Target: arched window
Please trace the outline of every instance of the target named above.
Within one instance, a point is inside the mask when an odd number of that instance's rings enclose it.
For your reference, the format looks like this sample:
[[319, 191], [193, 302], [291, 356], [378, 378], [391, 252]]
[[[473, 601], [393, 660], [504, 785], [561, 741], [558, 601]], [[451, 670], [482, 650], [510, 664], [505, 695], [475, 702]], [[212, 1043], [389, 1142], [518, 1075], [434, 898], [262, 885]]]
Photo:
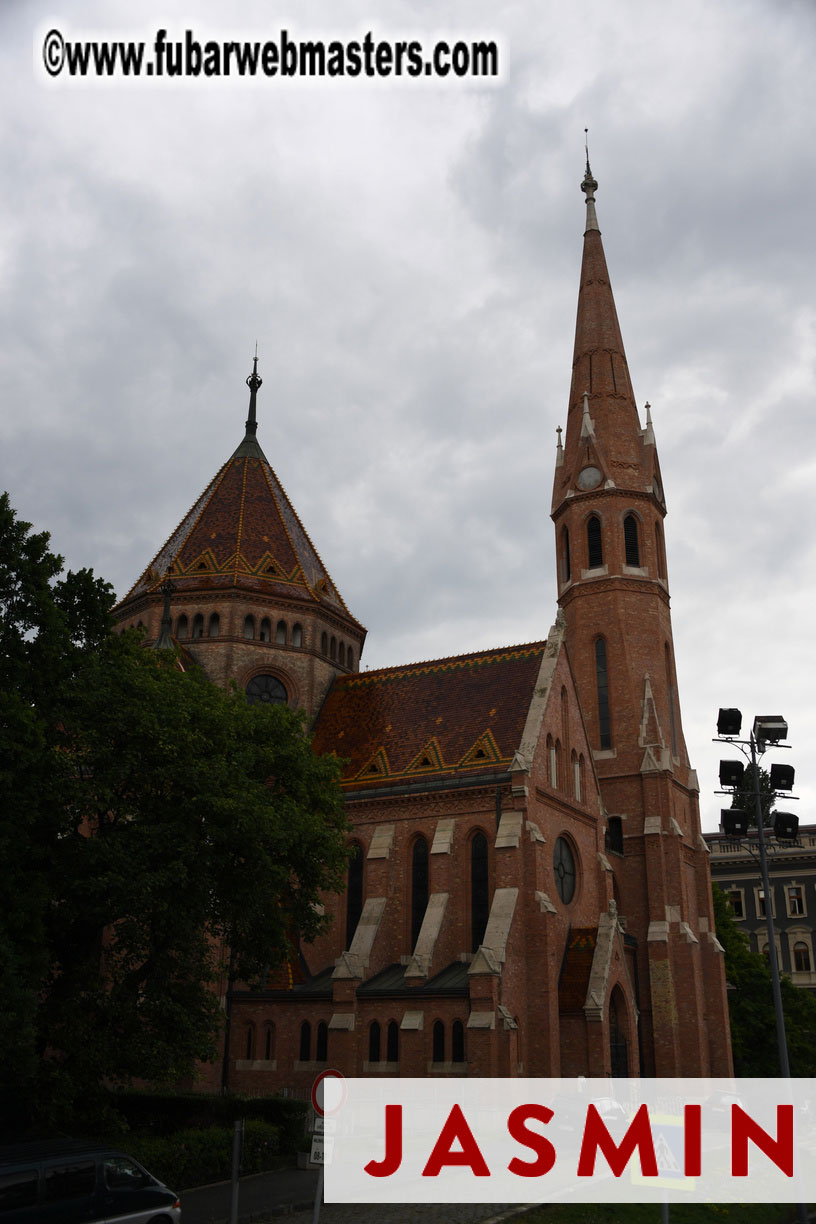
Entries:
[[325, 1021], [320, 1021], [317, 1028], [315, 1058], [317, 1062], [327, 1062], [327, 1051], [328, 1029], [327, 1025]]
[[327, 656], [328, 652], [328, 636], [326, 632], [321, 633], [321, 653]]
[[188, 618], [186, 614], [183, 614], [178, 617], [176, 628], [176, 637], [180, 640], [187, 638], [189, 630]]
[[476, 951], [482, 942], [487, 924], [489, 911], [488, 846], [484, 833], [477, 832], [471, 842], [470, 868], [471, 918], [471, 950]]
[[582, 802], [581, 774], [579, 761], [576, 752], [573, 750], [571, 754], [571, 767], [573, 791], [573, 796], [577, 802]]
[[275, 638], [276, 644], [286, 644], [287, 636], [287, 630], [286, 623], [282, 620], [277, 622]]
[[379, 1022], [375, 1020], [370, 1024], [369, 1031], [369, 1043], [368, 1060], [372, 1063], [380, 1063], [381, 1031]]
[[386, 1061], [393, 1064], [398, 1063], [399, 1059], [399, 1026], [397, 1021], [391, 1020], [388, 1025], [387, 1032], [387, 1038]]
[[587, 522], [587, 539], [588, 569], [603, 567], [603, 558], [602, 535], [600, 519], [596, 515], [592, 515]]
[[334, 660], [336, 659], [337, 651], [337, 644], [336, 639], [333, 634], [330, 640], [329, 654], [331, 659]]
[[260, 640], [264, 642], [271, 642], [271, 623], [269, 618], [266, 617], [261, 620], [259, 635]]
[[252, 678], [247, 685], [246, 690], [247, 700], [254, 702], [258, 701], [266, 703], [286, 703], [288, 699], [286, 688], [276, 676], [261, 674]]
[[443, 1063], [445, 1060], [445, 1031], [443, 1022], [440, 1019], [434, 1022], [432, 1033], [432, 1061], [435, 1063]]
[[306, 1062], [310, 1061], [311, 1047], [311, 1027], [309, 1021], [303, 1021], [300, 1032], [300, 1038], [299, 1061]]
[[566, 582], [570, 580], [571, 576], [570, 542], [568, 529], [566, 525], [562, 528], [561, 537], [561, 569], [562, 581]]
[[598, 637], [595, 644], [596, 682], [597, 687], [598, 709], [599, 747], [603, 749], [611, 748], [611, 729], [606, 644], [604, 638]]
[[659, 578], [665, 580], [666, 576], [666, 571], [665, 556], [661, 526], [658, 522], [655, 522], [655, 547], [657, 562], [657, 570]]
[[346, 665], [347, 669], [352, 670], [354, 665], [352, 650], [350, 646], [347, 650]]
[[255, 1033], [254, 1026], [251, 1024], [247, 1026], [245, 1038], [245, 1058], [251, 1061], [254, 1057], [254, 1053]]
[[794, 945], [794, 970], [797, 972], [811, 972], [811, 965], [810, 951], [806, 942], [802, 941], [797, 941]]
[[669, 706], [669, 719], [672, 755], [679, 756], [677, 722], [675, 710], [676, 702], [676, 696], [671, 656], [669, 645], [664, 643], [664, 654], [668, 702]]
[[254, 639], [255, 635], [255, 625], [254, 616], [248, 615], [244, 618], [243, 637], [248, 640]]
[[560, 739], [556, 739], [554, 747], [554, 753], [553, 786], [557, 788], [561, 783], [563, 775], [562, 772], [562, 752]]
[[354, 842], [348, 868], [347, 901], [346, 949], [350, 948], [363, 907], [363, 870], [364, 862], [361, 844]]
[[454, 1020], [452, 1027], [451, 1052], [451, 1061], [455, 1063], [465, 1063], [465, 1053], [464, 1026], [461, 1020]]
[[208, 637], [218, 637], [220, 630], [220, 618], [218, 613], [215, 612], [210, 615], [208, 626]]
[[274, 1059], [275, 1055], [275, 1025], [271, 1023], [266, 1023], [264, 1035], [264, 1056], [266, 1061], [270, 1061]]
[[554, 789], [557, 784], [557, 761], [555, 744], [551, 735], [548, 734], [546, 742], [548, 770], [550, 784]]
[[640, 567], [640, 556], [638, 526], [638, 521], [634, 514], [630, 513], [625, 516], [623, 526], [624, 530], [625, 562], [628, 567]]
[[298, 622], [293, 626], [292, 637], [292, 643], [293, 647], [300, 648], [303, 644], [303, 632], [302, 627]]
[[424, 837], [419, 836], [414, 843], [412, 854], [411, 915], [411, 951], [415, 947], [427, 907], [429, 887], [429, 859], [428, 844]]
[[341, 666], [345, 666], [345, 645], [341, 642], [338, 649], [338, 661]]
[[198, 613], [193, 617], [192, 628], [192, 637], [195, 639], [203, 637], [204, 631], [204, 619], [203, 614]]

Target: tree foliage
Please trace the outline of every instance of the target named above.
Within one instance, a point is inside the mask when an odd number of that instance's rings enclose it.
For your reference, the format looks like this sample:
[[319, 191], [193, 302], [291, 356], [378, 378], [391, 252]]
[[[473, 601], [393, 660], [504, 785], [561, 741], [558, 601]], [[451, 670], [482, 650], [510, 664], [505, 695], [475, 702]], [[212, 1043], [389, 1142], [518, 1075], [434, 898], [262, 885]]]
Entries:
[[192, 1072], [196, 1060], [214, 1057], [220, 1016], [214, 984], [223, 990], [227, 945], [239, 978], [256, 980], [288, 953], [288, 931], [314, 936], [324, 924], [315, 905], [322, 890], [341, 888], [346, 864], [345, 823], [335, 761], [312, 754], [300, 715], [281, 705], [248, 704], [243, 694], [218, 690], [195, 667], [184, 670], [176, 654], [143, 649], [134, 635], [110, 633], [111, 588], [85, 571], [58, 579], [63, 563], [48, 550], [48, 537], [17, 521], [5, 496], [0, 502], [0, 805], [0, 845], [7, 888], [0, 920], [0, 982], [5, 1000], [0, 1089], [63, 1125], [78, 1100], [92, 1096], [102, 1083], [125, 1083], [135, 1077], [161, 1083]]
[[[724, 950], [733, 1055], [736, 1075], [743, 1077], [770, 1077], [780, 1075], [780, 1070], [770, 969], [764, 956], [752, 951], [746, 934], [738, 927], [724, 892], [715, 885], [713, 891], [716, 935]], [[816, 998], [808, 991], [795, 986], [787, 976], [781, 979], [783, 1010], [791, 1075], [797, 1077], [816, 1076]]]
[[[741, 785], [735, 789], [731, 805], [732, 809], [746, 811], [751, 826], [757, 826], [754, 774], [754, 765], [747, 763]], [[763, 816], [763, 827], [773, 826], [776, 794], [771, 785], [770, 772], [757, 766], [759, 781], [760, 803]]]

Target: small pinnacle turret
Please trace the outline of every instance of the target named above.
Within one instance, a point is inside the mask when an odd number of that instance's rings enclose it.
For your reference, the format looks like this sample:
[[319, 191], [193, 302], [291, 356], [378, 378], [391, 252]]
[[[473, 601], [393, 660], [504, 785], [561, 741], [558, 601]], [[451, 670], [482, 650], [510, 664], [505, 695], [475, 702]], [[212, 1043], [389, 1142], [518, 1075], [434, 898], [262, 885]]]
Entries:
[[256, 438], [257, 428], [257, 393], [261, 386], [263, 381], [258, 372], [257, 343], [253, 363], [253, 372], [245, 379], [250, 391], [250, 397], [248, 415], [245, 425], [245, 435], [243, 441], [236, 450], [233, 457], [241, 457], [246, 456], [260, 458], [265, 458]]

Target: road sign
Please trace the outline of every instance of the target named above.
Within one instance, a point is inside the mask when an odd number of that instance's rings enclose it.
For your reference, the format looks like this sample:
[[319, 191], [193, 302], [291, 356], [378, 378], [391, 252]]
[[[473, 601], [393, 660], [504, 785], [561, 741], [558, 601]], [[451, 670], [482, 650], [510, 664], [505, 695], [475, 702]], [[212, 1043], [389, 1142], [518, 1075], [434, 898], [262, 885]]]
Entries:
[[310, 1157], [310, 1163], [323, 1165], [331, 1162], [334, 1141], [333, 1137], [320, 1134], [315, 1134], [312, 1138]]
[[[311, 1102], [316, 1114], [321, 1118], [327, 1113], [335, 1113], [341, 1108], [346, 1098], [345, 1079], [342, 1073], [334, 1069], [329, 1069], [320, 1073], [314, 1081], [311, 1092]], [[339, 1081], [340, 1093], [332, 1091], [330, 1108], [327, 1110], [324, 1105], [324, 1084], [326, 1080], [334, 1080]]]

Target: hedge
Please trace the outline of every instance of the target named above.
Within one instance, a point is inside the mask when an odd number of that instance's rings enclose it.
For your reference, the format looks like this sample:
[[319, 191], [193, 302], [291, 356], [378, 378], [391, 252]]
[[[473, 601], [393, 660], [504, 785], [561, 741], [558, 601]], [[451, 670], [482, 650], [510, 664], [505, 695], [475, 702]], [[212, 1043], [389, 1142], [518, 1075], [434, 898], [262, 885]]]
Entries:
[[[231, 1174], [233, 1129], [228, 1127], [208, 1127], [203, 1129], [186, 1129], [169, 1136], [149, 1135], [131, 1135], [126, 1142], [127, 1151], [153, 1175], [177, 1191], [228, 1179]], [[280, 1166], [280, 1128], [261, 1121], [253, 1120], [245, 1124], [241, 1164], [241, 1176], [268, 1171]]]
[[125, 1118], [131, 1132], [138, 1134], [148, 1133], [152, 1136], [171, 1136], [181, 1130], [202, 1130], [214, 1127], [225, 1127], [231, 1130], [235, 1121], [241, 1119], [262, 1121], [279, 1129], [280, 1150], [290, 1155], [304, 1149], [308, 1142], [305, 1132], [307, 1106], [304, 1101], [280, 1097], [242, 1097], [235, 1095], [180, 1094], [127, 1091], [113, 1094], [111, 1103], [116, 1111]]

